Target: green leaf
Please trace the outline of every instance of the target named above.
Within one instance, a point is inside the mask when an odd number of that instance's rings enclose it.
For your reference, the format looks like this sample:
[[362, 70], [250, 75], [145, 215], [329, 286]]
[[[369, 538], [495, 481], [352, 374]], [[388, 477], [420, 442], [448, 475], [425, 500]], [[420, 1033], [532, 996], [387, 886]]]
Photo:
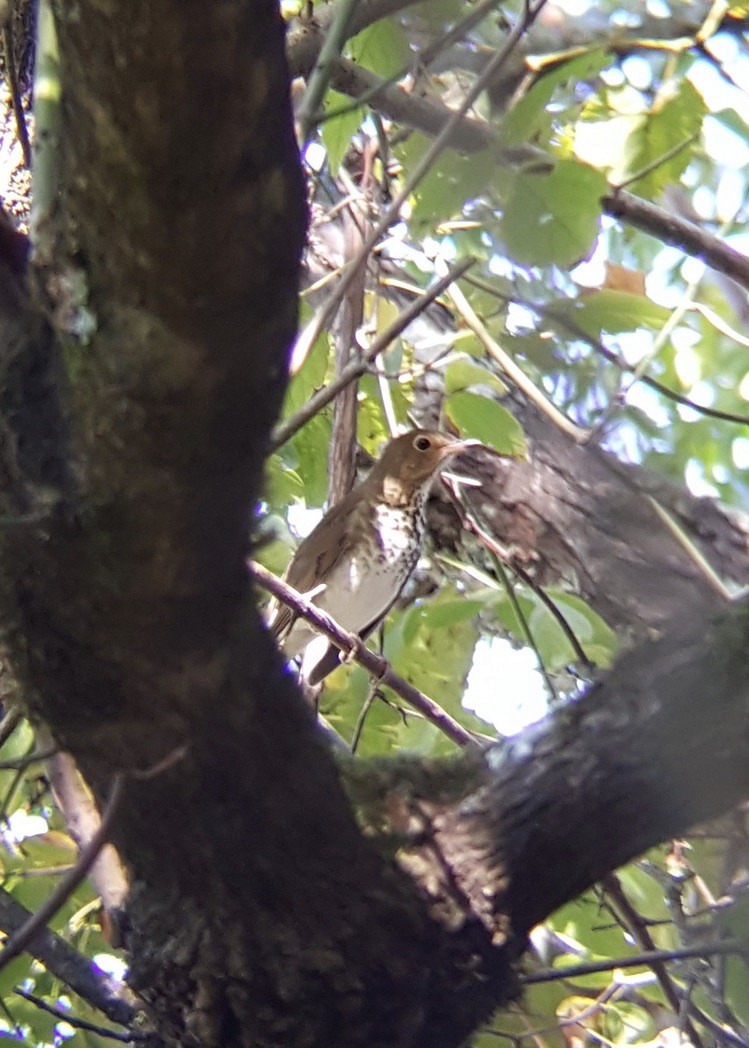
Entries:
[[5, 1000], [16, 985], [22, 984], [28, 976], [34, 960], [28, 955], [24, 954], [10, 961], [0, 971], [0, 997]]
[[[548, 589], [547, 594], [553, 601], [590, 660], [600, 667], [608, 667], [612, 662], [617, 649], [616, 635], [598, 615], [579, 597], [562, 591]], [[529, 627], [545, 667], [552, 672], [562, 669], [571, 662], [577, 661], [577, 653], [562, 627], [547, 606], [538, 600], [529, 618]]]
[[552, 119], [547, 111], [547, 107], [556, 91], [560, 86], [571, 82], [575, 84], [595, 78], [609, 62], [609, 55], [601, 49], [595, 48], [566, 61], [560, 61], [555, 68], [548, 68], [544, 72], [506, 115], [500, 127], [500, 139], [503, 145], [510, 146], [527, 144], [542, 133], [547, 138]]
[[523, 459], [527, 454], [527, 446], [521, 426], [510, 412], [491, 398], [464, 391], [458, 391], [450, 395], [445, 402], [445, 410], [447, 415], [459, 430], [461, 436], [474, 438], [503, 454]]
[[391, 20], [383, 19], [368, 26], [349, 42], [349, 46], [351, 57], [379, 76], [386, 79], [407, 67], [412, 60], [412, 54], [408, 45], [406, 36]]
[[363, 115], [363, 107], [349, 109], [352, 99], [331, 89], [327, 92], [324, 104], [324, 112], [335, 111], [345, 106], [349, 110], [322, 122], [321, 128], [322, 141], [325, 146], [332, 177], [336, 176], [342, 161], [351, 144], [352, 137], [358, 129], [361, 123]]
[[[561, 625], [535, 592], [522, 587], [515, 592], [516, 599], [544, 667], [551, 672], [556, 672], [577, 661], [577, 654]], [[579, 597], [551, 587], [545, 593], [556, 605], [588, 657], [595, 665], [606, 667], [610, 666], [617, 649], [617, 637], [603, 620]], [[528, 644], [526, 631], [517, 614], [514, 603], [506, 593], [498, 591], [493, 602], [495, 614], [506, 630], [521, 643]]]
[[266, 461], [265, 466], [265, 475], [264, 492], [266, 500], [273, 507], [288, 506], [291, 502], [304, 498], [304, 484], [299, 474], [285, 464], [281, 456], [273, 453]]
[[3, 761], [15, 760], [28, 754], [34, 746], [34, 732], [28, 721], [23, 719], [5, 741], [0, 752]]
[[749, 1026], [749, 996], [746, 991], [749, 984], [749, 965], [743, 957], [729, 957], [727, 961], [726, 978], [726, 1001], [744, 1026]]
[[[413, 231], [435, 230], [444, 222], [461, 215], [466, 201], [479, 195], [497, 179], [497, 164], [493, 149], [485, 149], [467, 156], [448, 150], [431, 169], [414, 191], [412, 202], [411, 226]], [[422, 135], [415, 134], [396, 152], [407, 170], [415, 166], [432, 143]]]
[[601, 1013], [601, 1032], [609, 1041], [619, 1045], [647, 1043], [651, 1041], [655, 1033], [655, 1026], [653, 1021], [645, 1008], [636, 1003], [620, 1000], [613, 1000]]
[[289, 446], [296, 457], [296, 472], [304, 481], [304, 498], [308, 506], [322, 506], [327, 497], [328, 487], [328, 452], [330, 443], [331, 425], [328, 415], [316, 415], [291, 440]]
[[564, 267], [570, 266], [588, 256], [595, 242], [601, 210], [601, 199], [608, 187], [604, 175], [593, 168], [572, 159], [559, 159], [551, 172], [532, 173], [527, 171], [516, 175], [506, 202], [501, 227], [508, 251], [518, 263], [541, 266], [553, 264]]
[[[472, 664], [474, 650], [479, 634], [477, 618], [482, 602], [466, 601], [465, 596], [451, 587], [447, 587], [435, 596], [401, 614], [392, 616], [385, 633], [385, 654], [395, 670], [416, 687], [439, 703], [450, 715], [470, 729], [493, 733], [493, 729], [463, 709], [461, 704], [467, 676]], [[453, 752], [455, 744], [429, 722], [410, 719], [399, 730], [399, 745], [430, 755]], [[460, 604], [465, 604], [469, 610], [461, 610]], [[402, 705], [402, 700], [395, 696], [395, 701]]]
[[506, 393], [507, 388], [500, 378], [466, 356], [461, 355], [458, 359], [451, 361], [445, 369], [445, 389], [448, 394], [483, 386], [502, 395]]
[[443, 591], [438, 598], [414, 606], [404, 614], [402, 626], [404, 643], [408, 645], [413, 641], [420, 629], [434, 630], [452, 626], [467, 620], [473, 620], [484, 609], [485, 601], [467, 598], [464, 594], [455, 594], [453, 590]]
[[[684, 78], [661, 91], [651, 109], [647, 112], [633, 111], [631, 96], [624, 92], [610, 94], [614, 115], [609, 119], [580, 121], [575, 130], [575, 151], [577, 156], [607, 171], [614, 184], [629, 183], [628, 188], [647, 199], [654, 199], [669, 185], [676, 184], [694, 154], [694, 144], [689, 142], [700, 134], [707, 109], [703, 98], [689, 80]], [[655, 164], [654, 168], [632, 181], [641, 172]], [[597, 117], [599, 110], [594, 107], [587, 111]]]
[[554, 311], [556, 315], [567, 316], [578, 327], [594, 338], [598, 338], [602, 332], [617, 333], [642, 329], [660, 330], [670, 317], [670, 310], [653, 302], [648, 297], [615, 290], [604, 289], [585, 294], [556, 306]]
[[[706, 110], [704, 99], [688, 79], [682, 79], [674, 93], [664, 95], [657, 100], [653, 108], [633, 129], [624, 146], [623, 169], [613, 177], [616, 182], [625, 181], [700, 133]], [[677, 183], [692, 157], [693, 149], [686, 146], [661, 162], [652, 170], [631, 184], [632, 191], [648, 199], [654, 199], [668, 186]]]
[[301, 367], [290, 383], [284, 401], [282, 416], [285, 419], [293, 415], [306, 404], [312, 394], [322, 387], [326, 379], [331, 347], [329, 334], [325, 331], [319, 335]]

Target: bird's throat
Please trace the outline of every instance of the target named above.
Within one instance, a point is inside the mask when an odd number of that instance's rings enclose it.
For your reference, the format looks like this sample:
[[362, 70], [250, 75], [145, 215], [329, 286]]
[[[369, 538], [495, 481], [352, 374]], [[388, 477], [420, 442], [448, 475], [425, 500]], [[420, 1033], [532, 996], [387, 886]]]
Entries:
[[405, 508], [411, 505], [415, 499], [415, 493], [412, 487], [406, 487], [401, 480], [393, 476], [387, 476], [383, 479], [382, 486], [382, 502], [388, 506], [394, 508]]

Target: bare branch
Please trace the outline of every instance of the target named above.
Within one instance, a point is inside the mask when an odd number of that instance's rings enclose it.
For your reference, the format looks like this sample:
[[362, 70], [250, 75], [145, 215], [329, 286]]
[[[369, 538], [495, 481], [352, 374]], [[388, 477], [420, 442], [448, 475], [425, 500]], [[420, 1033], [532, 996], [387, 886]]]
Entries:
[[562, 967], [521, 976], [521, 982], [525, 985], [530, 985], [577, 978], [590, 974], [647, 965], [651, 966], [658, 963], [699, 957], [742, 955], [746, 952], [742, 943], [735, 940], [723, 940], [715, 942], [707, 942], [688, 947], [669, 950], [649, 950], [634, 956], [611, 958], [604, 961], [584, 963]]
[[[101, 827], [101, 817], [93, 797], [72, 757], [68, 753], [56, 752], [47, 759], [46, 768], [54, 798], [62, 814], [71, 835], [80, 849], [86, 848]], [[128, 891], [128, 878], [113, 844], [104, 844], [91, 869], [91, 880], [106, 912], [110, 915], [122, 906]], [[48, 730], [37, 728], [37, 742], [48, 750], [53, 741]]]
[[389, 346], [429, 305], [474, 264], [474, 260], [469, 257], [452, 266], [446, 274], [410, 303], [386, 329], [372, 343], [363, 359], [353, 361], [327, 386], [319, 390], [297, 414], [277, 427], [272, 436], [270, 450], [275, 452], [313, 417], [326, 407], [343, 389], [366, 373], [368, 368]]
[[98, 829], [80, 855], [75, 865], [60, 880], [41, 906], [6, 942], [0, 953], [0, 970], [27, 948], [41, 928], [51, 919], [85, 878], [91, 869], [108, 837], [111, 827], [112, 820], [116, 812], [122, 793], [123, 775], [115, 776], [108, 805]]
[[[87, 958], [83, 956], [58, 935], [45, 927], [39, 927], [26, 949], [51, 972], [82, 998], [113, 1021], [125, 1025], [132, 1024], [138, 1013], [136, 1006], [119, 994], [108, 978]], [[0, 889], [0, 928], [12, 937], [27, 925], [34, 915], [19, 903], [5, 889]]]
[[450, 738], [461, 746], [477, 744], [475, 737], [446, 712], [442, 707], [393, 671], [386, 659], [366, 648], [358, 635], [345, 630], [328, 615], [306, 599], [297, 591], [268, 571], [261, 565], [254, 561], [249, 563], [252, 575], [261, 586], [293, 610], [295, 614], [310, 622], [318, 631], [328, 637], [341, 651], [345, 657], [351, 658], [369, 671], [372, 675], [411, 705], [438, 727]]
[[20, 987], [16, 987], [15, 992], [42, 1010], [73, 1027], [95, 1033], [102, 1037], [108, 1038], [124, 1043], [130, 1043], [138, 1041], [151, 1041], [152, 1034], [141, 1031], [130, 1031], [125, 1033], [107, 1028], [76, 1016], [60, 1008], [53, 1006], [36, 995]]

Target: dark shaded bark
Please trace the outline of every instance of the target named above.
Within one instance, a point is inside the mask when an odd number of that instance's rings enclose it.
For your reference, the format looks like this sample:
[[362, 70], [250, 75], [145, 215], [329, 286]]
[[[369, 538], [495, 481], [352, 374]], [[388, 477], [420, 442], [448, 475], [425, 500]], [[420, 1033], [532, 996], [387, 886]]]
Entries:
[[[663, 639], [646, 644], [619, 660], [614, 670], [580, 699], [487, 751], [482, 759], [467, 755], [464, 768], [474, 768], [474, 782], [456, 799], [445, 792], [446, 771], [422, 778], [396, 766], [382, 793], [390, 807], [392, 832], [410, 828], [414, 838], [402, 861], [416, 869], [434, 906], [472, 912], [498, 942], [507, 941], [515, 952], [530, 928], [617, 866], [629, 861], [649, 847], [727, 809], [749, 794], [749, 603], [743, 601], [707, 623], [700, 613], [686, 618]], [[391, 805], [395, 791], [401, 799], [401, 808]]]
[[[113, 21], [93, 2], [61, 9], [59, 27], [62, 90], [60, 207], [40, 232], [38, 286], [55, 324], [54, 341], [21, 356], [5, 403], [23, 473], [6, 484], [12, 509], [40, 509], [28, 526], [8, 534], [3, 552], [14, 590], [18, 628], [9, 645], [38, 713], [75, 757], [100, 798], [107, 798], [115, 772], [127, 779], [113, 835], [135, 882], [123, 934], [133, 957], [132, 982], [149, 1002], [164, 1040], [189, 1045], [453, 1045], [508, 987], [507, 958], [494, 955], [475, 931], [447, 932], [425, 912], [413, 882], [360, 836], [330, 759], [253, 609], [244, 557], [267, 438], [283, 390], [285, 356], [295, 325], [296, 279], [304, 222], [304, 190], [293, 140], [279, 20], [275, 4], [154, 2], [129, 6]], [[485, 977], [467, 985], [461, 975], [475, 960]], [[45, 396], [31, 396], [34, 377]], [[78, 337], [87, 319], [91, 337]]]

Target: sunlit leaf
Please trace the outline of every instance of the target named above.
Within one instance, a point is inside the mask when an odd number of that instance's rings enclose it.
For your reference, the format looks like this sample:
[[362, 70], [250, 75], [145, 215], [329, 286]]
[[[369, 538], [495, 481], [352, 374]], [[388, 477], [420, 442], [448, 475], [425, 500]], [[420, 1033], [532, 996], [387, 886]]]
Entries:
[[684, 78], [662, 89], [649, 111], [619, 112], [605, 120], [583, 121], [576, 127], [575, 150], [579, 157], [608, 171], [611, 181], [618, 186], [625, 182], [628, 188], [647, 199], [655, 199], [667, 186], [677, 184], [693, 153], [693, 142], [700, 133], [706, 110], [704, 99], [688, 79]]
[[571, 323], [596, 339], [604, 331], [611, 333], [634, 331], [640, 328], [659, 329], [670, 319], [671, 311], [644, 296], [622, 291], [605, 289], [584, 294], [576, 299], [568, 300], [554, 307], [556, 315], [569, 316]]
[[493, 399], [474, 393], [459, 391], [450, 395], [445, 402], [445, 412], [460, 431], [461, 436], [477, 439], [501, 453], [518, 457], [525, 457], [527, 452], [525, 439], [521, 426], [509, 411]]
[[540, 131], [551, 128], [551, 118], [546, 109], [558, 87], [569, 82], [577, 83], [595, 78], [610, 61], [609, 55], [601, 49], [594, 48], [568, 60], [560, 61], [556, 67], [547, 67], [543, 75], [537, 78], [530, 89], [515, 104], [505, 116], [500, 126], [500, 138], [504, 145], [521, 145], [533, 140]]
[[325, 382], [330, 354], [330, 337], [328, 332], [322, 332], [318, 337], [299, 370], [289, 384], [284, 402], [282, 416], [287, 418], [294, 414], [307, 403], [311, 395], [319, 389]]
[[290, 442], [290, 447], [296, 457], [296, 473], [303, 479], [305, 501], [312, 506], [321, 506], [327, 498], [329, 476], [328, 469], [328, 454], [330, 443], [331, 424], [328, 415], [317, 415], [296, 434]]
[[551, 172], [532, 173], [527, 171], [517, 175], [505, 204], [501, 229], [509, 252], [517, 262], [529, 265], [550, 265], [569, 266], [586, 257], [592, 249], [597, 233], [601, 210], [600, 200], [606, 191], [607, 183], [603, 174], [591, 167], [571, 159], [559, 159]]
[[328, 160], [332, 174], [337, 174], [339, 167], [351, 144], [351, 138], [358, 128], [361, 122], [363, 114], [363, 108], [351, 108], [351, 98], [330, 88], [326, 95], [324, 106], [324, 112], [336, 112], [341, 109], [345, 111], [324, 121], [321, 126], [321, 135], [327, 152]]
[[[689, 80], [683, 79], [673, 91], [664, 92], [643, 120], [631, 133], [625, 147], [625, 167], [614, 176], [616, 182], [629, 179], [658, 160], [658, 166], [631, 184], [632, 191], [648, 199], [655, 199], [666, 186], [677, 183], [691, 157], [690, 140], [700, 132], [706, 109], [703, 98]], [[668, 157], [668, 154], [682, 145], [686, 147]]]

